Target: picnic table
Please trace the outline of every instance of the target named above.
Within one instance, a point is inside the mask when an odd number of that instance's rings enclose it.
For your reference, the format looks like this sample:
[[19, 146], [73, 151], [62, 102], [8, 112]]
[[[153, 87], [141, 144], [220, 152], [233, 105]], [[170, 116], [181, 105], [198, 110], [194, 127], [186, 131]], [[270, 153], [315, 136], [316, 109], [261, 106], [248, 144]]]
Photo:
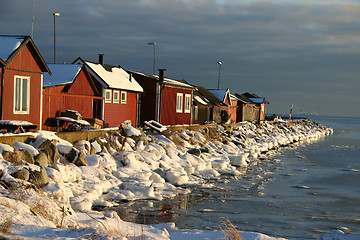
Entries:
[[28, 121], [12, 120], [0, 120], [0, 129], [1, 131], [6, 130], [6, 132], [17, 133], [23, 133], [28, 132], [31, 130], [35, 130], [37, 127], [38, 126]]

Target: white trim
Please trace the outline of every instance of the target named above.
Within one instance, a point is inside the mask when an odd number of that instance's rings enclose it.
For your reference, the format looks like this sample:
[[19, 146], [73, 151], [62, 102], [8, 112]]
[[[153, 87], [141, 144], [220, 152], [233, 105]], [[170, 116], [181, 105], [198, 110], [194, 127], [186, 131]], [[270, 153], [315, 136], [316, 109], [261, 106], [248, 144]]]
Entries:
[[183, 111], [183, 93], [177, 93], [176, 100], [176, 113], [182, 113]]
[[[113, 93], [113, 103], [115, 103], [119, 104], [120, 100], [120, 91], [118, 90], [114, 90]], [[117, 93], [117, 98], [115, 98], [115, 97]]]
[[[120, 100], [121, 100], [121, 104], [126, 104], [127, 102], [127, 92], [125, 91], [121, 91]], [[123, 97], [123, 96], [125, 96], [124, 100]]]
[[[28, 76], [23, 76], [15, 75], [14, 78], [14, 90], [13, 95], [14, 93], [13, 100], [13, 113], [16, 114], [29, 114], [30, 112], [30, 77]], [[27, 79], [27, 86], [28, 84], [27, 93], [27, 102], [26, 100], [27, 107], [26, 111], [18, 110], [16, 110], [16, 88], [16, 79], [18, 78], [21, 80], [20, 85], [20, 106], [19, 106], [21, 110], [23, 108], [22, 104], [23, 90], [22, 85], [23, 87], [23, 80], [26, 79]]]
[[[110, 89], [105, 89], [104, 93], [105, 103], [112, 103], [112, 90]], [[108, 99], [106, 97], [107, 93], [111, 94], [110, 95]]]
[[192, 97], [191, 99], [191, 94], [185, 94], [184, 110], [184, 113], [191, 113], [191, 103]]

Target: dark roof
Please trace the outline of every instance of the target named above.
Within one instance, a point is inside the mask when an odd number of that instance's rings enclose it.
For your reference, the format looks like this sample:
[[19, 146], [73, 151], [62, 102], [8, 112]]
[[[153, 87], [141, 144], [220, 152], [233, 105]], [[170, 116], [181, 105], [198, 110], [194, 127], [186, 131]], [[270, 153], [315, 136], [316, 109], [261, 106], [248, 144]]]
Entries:
[[210, 101], [212, 102], [214, 106], [225, 106], [225, 105], [222, 101], [209, 91], [205, 88], [201, 86], [196, 86], [198, 92], [205, 97]]
[[211, 107], [215, 105], [210, 101], [198, 91], [197, 90], [193, 92], [193, 104], [196, 106], [209, 106]]
[[4, 35], [0, 35], [0, 64], [4, 66], [7, 66], [18, 53], [28, 44], [31, 49], [33, 49], [36, 54], [34, 57], [38, 60], [40, 68], [43, 72], [48, 72], [51, 76], [51, 72], [32, 39], [30, 36], [26, 36]]
[[269, 103], [266, 99], [259, 96], [253, 93], [246, 92], [242, 94], [244, 96], [250, 100], [251, 101], [253, 100], [254, 103], [262, 103], [269, 104]]
[[[184, 80], [177, 80], [166, 77], [164, 79], [164, 85], [170, 87], [178, 88], [183, 89], [195, 90], [195, 87]], [[159, 82], [159, 76], [157, 75], [153, 75], [137, 72], [129, 70], [126, 71], [129, 73], [131, 73], [134, 77], [136, 80], [136, 76], [140, 76], [145, 77], [149, 79], [154, 81]]]

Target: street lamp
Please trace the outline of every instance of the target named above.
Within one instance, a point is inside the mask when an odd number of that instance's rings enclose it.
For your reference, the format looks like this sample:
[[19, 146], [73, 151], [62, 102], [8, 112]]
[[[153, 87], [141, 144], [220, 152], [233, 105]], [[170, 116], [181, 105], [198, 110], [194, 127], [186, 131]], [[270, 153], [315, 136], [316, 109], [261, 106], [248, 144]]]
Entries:
[[155, 58], [156, 60], [155, 56], [156, 42], [149, 42], [148, 45], [153, 45], [154, 47], [153, 52], [154, 50], [153, 56], [154, 54], [153, 65], [153, 74], [155, 75], [156, 64], [155, 60], [156, 62]]
[[54, 65], [56, 62], [56, 17], [61, 15], [59, 14], [61, 13], [56, 12], [54, 14], [53, 12], [54, 20]]
[[217, 88], [219, 91], [220, 87], [220, 81], [221, 67], [222, 63], [223, 62], [219, 61], [216, 63], [219, 64], [219, 69], [218, 80], [218, 84]]

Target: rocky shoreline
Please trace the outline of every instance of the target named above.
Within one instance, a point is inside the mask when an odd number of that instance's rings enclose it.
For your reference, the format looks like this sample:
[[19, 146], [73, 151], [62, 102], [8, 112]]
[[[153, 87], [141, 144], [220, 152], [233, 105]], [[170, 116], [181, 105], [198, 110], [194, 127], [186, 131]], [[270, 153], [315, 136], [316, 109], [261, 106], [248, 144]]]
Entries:
[[[174, 197], [179, 194], [188, 193], [192, 190], [186, 187], [206, 184], [209, 179], [220, 179], [224, 175], [240, 176], [251, 161], [258, 158], [261, 153], [307, 139], [314, 139], [331, 134], [333, 130], [311, 120], [306, 119], [294, 121], [267, 121], [257, 124], [246, 122], [226, 126], [217, 125], [193, 127], [187, 130], [179, 128], [169, 128], [160, 134], [149, 129], [142, 131], [134, 128], [128, 123], [123, 124], [121, 131], [109, 131], [104, 138], [97, 138], [90, 141], [83, 140], [73, 143], [61, 139], [52, 132], [38, 132], [24, 142], [16, 142], [11, 146], [0, 142], [0, 173], [1, 177], [0, 194], [2, 200], [0, 204], [0, 216], [4, 219], [12, 222], [8, 232], [1, 229], [0, 233], [5, 236], [19, 236], [23, 234], [19, 226], [39, 226], [39, 224], [29, 223], [29, 218], [36, 222], [40, 220], [42, 228], [61, 229], [85, 229], [91, 226], [92, 231], [100, 231], [102, 236], [128, 239], [129, 232], [135, 236], [151, 236], [155, 234], [157, 239], [169, 239], [168, 230], [149, 226], [135, 225], [133, 230], [113, 212], [102, 213], [93, 211], [94, 208], [115, 206], [120, 201], [132, 201], [142, 199], [153, 199], [160, 200]], [[4, 204], [22, 206], [25, 218], [19, 218], [11, 207]], [[119, 228], [119, 223], [124, 230], [114, 231]]]

